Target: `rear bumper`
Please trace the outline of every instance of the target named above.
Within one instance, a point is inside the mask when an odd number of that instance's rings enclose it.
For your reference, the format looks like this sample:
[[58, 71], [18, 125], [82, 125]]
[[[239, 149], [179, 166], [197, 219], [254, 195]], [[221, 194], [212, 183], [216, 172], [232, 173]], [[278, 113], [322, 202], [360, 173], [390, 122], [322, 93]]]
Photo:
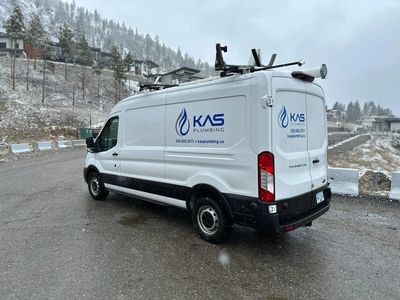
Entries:
[[[279, 233], [289, 231], [308, 224], [328, 211], [330, 207], [331, 195], [330, 189], [327, 185], [310, 192], [288, 199], [281, 200], [270, 203], [262, 202], [256, 198], [244, 197], [237, 197], [228, 195], [227, 199], [231, 209], [234, 223], [268, 230], [272, 230]], [[318, 204], [316, 202], [316, 194], [323, 191], [324, 197], [324, 201]], [[276, 213], [270, 213], [270, 205], [276, 205]]]

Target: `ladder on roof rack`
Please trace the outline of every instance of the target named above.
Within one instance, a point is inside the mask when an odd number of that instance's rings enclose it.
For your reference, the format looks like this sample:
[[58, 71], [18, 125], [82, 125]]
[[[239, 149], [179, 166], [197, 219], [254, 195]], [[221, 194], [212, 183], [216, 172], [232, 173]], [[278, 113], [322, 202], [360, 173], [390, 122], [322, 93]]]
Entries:
[[261, 60], [258, 53], [256, 49], [251, 49], [252, 54], [254, 61], [254, 65], [230, 65], [226, 64], [223, 58], [222, 52], [227, 52], [227, 46], [221, 46], [218, 42], [216, 45], [216, 52], [215, 71], [222, 71], [220, 75], [222, 77], [233, 75], [235, 73], [244, 74], [264, 70], [295, 65], [301, 66], [305, 63], [303, 59], [295, 62], [277, 65], [273, 65], [274, 62], [277, 55], [275, 54], [272, 55], [268, 65], [262, 65]]

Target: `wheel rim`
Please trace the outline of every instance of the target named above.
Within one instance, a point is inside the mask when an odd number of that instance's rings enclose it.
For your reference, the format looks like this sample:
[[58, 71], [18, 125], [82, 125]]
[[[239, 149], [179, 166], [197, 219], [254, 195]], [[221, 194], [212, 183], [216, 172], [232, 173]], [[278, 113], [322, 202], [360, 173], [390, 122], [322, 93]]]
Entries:
[[100, 184], [98, 178], [94, 177], [92, 177], [90, 183], [90, 188], [92, 193], [97, 196], [99, 192], [100, 188]]
[[216, 211], [213, 207], [209, 206], [202, 206], [198, 211], [197, 215], [197, 219], [200, 229], [206, 234], [211, 235], [216, 233], [219, 227], [219, 222], [218, 215]]

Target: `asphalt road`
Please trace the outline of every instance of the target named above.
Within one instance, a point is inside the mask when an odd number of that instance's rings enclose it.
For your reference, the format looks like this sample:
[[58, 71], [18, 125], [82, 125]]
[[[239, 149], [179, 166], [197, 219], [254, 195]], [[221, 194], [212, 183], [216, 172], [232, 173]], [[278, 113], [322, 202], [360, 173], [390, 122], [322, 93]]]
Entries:
[[0, 299], [167, 299], [191, 299], [195, 298], [248, 299], [310, 299], [400, 299], [400, 205], [387, 200], [334, 197], [331, 211], [316, 221], [312, 227], [296, 230], [277, 240], [266, 238], [251, 229], [237, 227], [228, 241], [221, 245], [211, 245], [201, 240], [194, 231], [187, 213], [178, 209], [161, 207], [114, 194], [105, 202], [94, 201], [89, 196], [82, 177], [84, 150], [77, 150], [0, 164]]

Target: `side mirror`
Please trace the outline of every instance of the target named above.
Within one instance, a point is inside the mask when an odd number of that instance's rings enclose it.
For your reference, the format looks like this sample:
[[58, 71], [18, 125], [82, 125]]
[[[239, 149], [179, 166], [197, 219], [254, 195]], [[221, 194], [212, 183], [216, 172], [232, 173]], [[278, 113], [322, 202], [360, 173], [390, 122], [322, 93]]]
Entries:
[[86, 140], [86, 144], [88, 149], [94, 149], [95, 147], [95, 145], [93, 137], [87, 137]]

